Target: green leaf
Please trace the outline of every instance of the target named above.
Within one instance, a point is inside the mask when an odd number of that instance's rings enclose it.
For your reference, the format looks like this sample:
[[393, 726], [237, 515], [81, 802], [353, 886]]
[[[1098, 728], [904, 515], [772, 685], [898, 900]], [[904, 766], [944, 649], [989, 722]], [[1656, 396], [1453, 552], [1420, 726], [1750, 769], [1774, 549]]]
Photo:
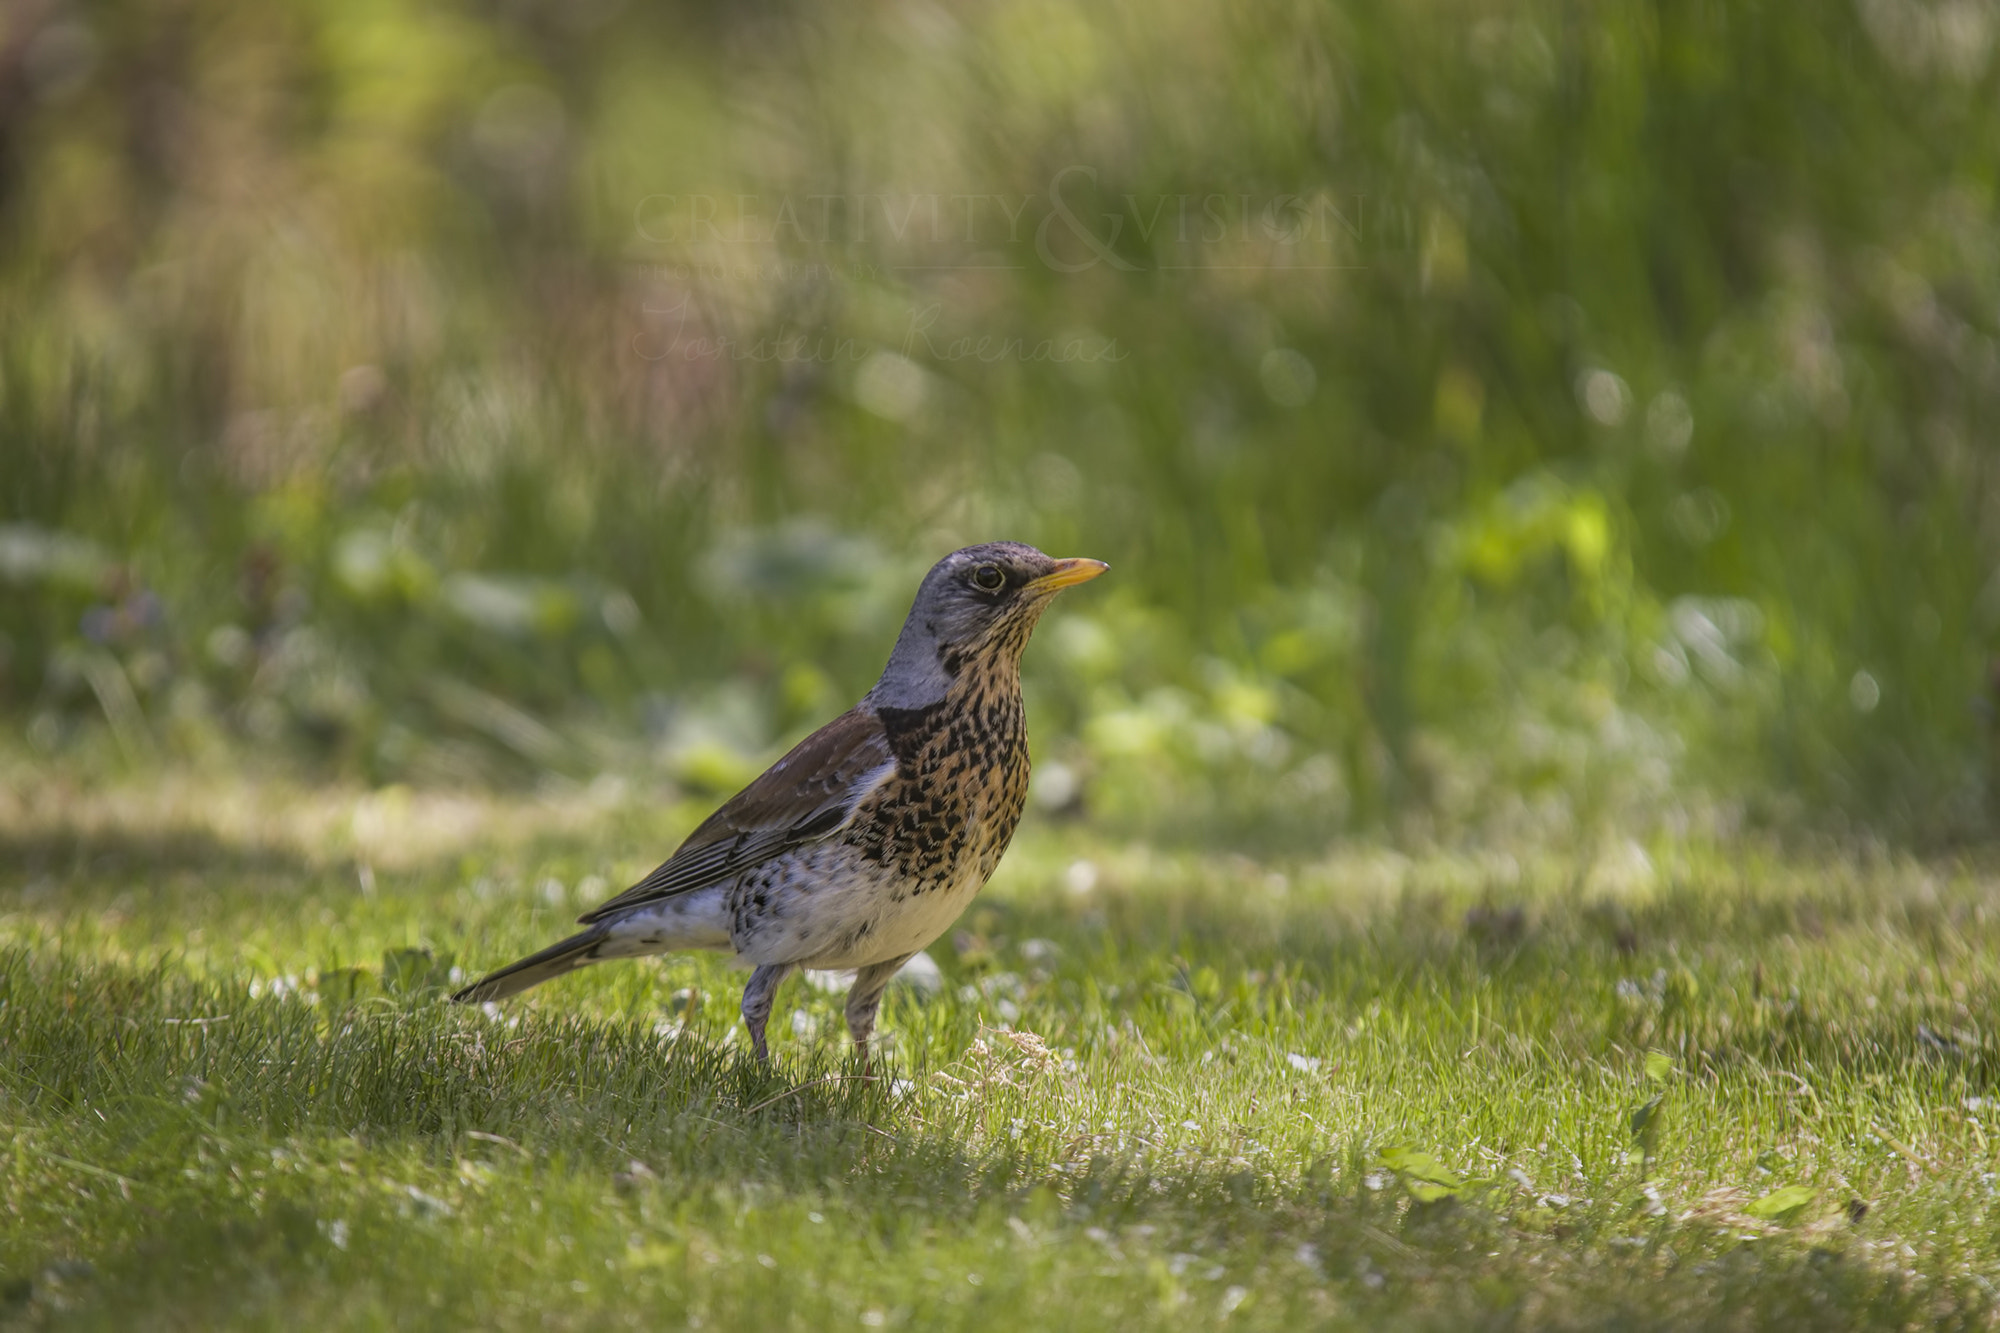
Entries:
[[1663, 1098], [1657, 1094], [1632, 1110], [1629, 1118], [1631, 1133], [1635, 1139], [1645, 1140], [1658, 1131], [1659, 1113]]
[[349, 1004], [363, 997], [374, 985], [374, 978], [364, 969], [357, 967], [322, 969], [318, 975], [316, 989], [323, 1000], [331, 1004]]
[[442, 988], [448, 983], [449, 959], [436, 959], [428, 949], [406, 948], [386, 951], [383, 956], [381, 980], [384, 991], [392, 995], [411, 996]]
[[1404, 1177], [1403, 1183], [1410, 1196], [1420, 1203], [1429, 1204], [1456, 1197], [1459, 1191], [1455, 1188], [1433, 1182]]
[[1675, 1067], [1671, 1058], [1663, 1052], [1655, 1050], [1646, 1055], [1644, 1065], [1645, 1074], [1648, 1080], [1657, 1085], [1664, 1085], [1670, 1080], [1675, 1072]]
[[1381, 1162], [1397, 1174], [1412, 1197], [1422, 1203], [1431, 1203], [1457, 1195], [1464, 1185], [1461, 1178], [1426, 1151], [1408, 1146], [1398, 1146], [1383, 1150]]
[[1815, 1199], [1817, 1191], [1799, 1184], [1779, 1188], [1748, 1205], [1745, 1209], [1746, 1214], [1754, 1218], [1788, 1224], [1795, 1220], [1800, 1212]]

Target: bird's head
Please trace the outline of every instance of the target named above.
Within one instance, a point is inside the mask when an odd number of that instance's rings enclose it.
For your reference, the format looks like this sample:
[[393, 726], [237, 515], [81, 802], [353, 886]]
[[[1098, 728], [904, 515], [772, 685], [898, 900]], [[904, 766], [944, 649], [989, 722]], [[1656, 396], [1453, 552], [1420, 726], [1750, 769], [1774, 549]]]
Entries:
[[968, 667], [983, 665], [1015, 666], [1037, 621], [1057, 592], [1100, 575], [1109, 567], [1103, 562], [1086, 558], [1056, 559], [1020, 542], [994, 542], [964, 548], [940, 560], [925, 577], [888, 664], [872, 695], [877, 702], [894, 707], [921, 707], [945, 698], [953, 683]]

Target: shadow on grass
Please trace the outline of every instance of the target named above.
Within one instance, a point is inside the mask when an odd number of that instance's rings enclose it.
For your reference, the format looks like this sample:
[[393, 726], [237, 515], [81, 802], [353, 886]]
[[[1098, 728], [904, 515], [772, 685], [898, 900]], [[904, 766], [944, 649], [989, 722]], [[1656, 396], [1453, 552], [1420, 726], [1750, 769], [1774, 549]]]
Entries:
[[159, 967], [141, 970], [16, 949], [0, 953], [0, 1000], [7, 1036], [0, 1058], [13, 1099], [42, 1115], [162, 1099], [188, 1108], [178, 1118], [280, 1136], [308, 1129], [450, 1142], [466, 1130], [536, 1138], [553, 1149], [585, 1152], [614, 1138], [659, 1149], [681, 1141], [686, 1123], [765, 1108], [770, 1119], [806, 1114], [824, 1124], [850, 1124], [891, 1113], [887, 1090], [844, 1069], [809, 1065], [803, 1089], [789, 1084], [772, 1068], [690, 1035], [660, 1037], [647, 1022], [612, 1023], [529, 1010], [518, 1022], [489, 1018], [479, 1009], [448, 1006], [433, 992], [410, 998], [374, 997], [347, 1005], [310, 1003], [301, 996], [251, 996]]
[[1436, 966], [1472, 957], [1491, 971], [1577, 959], [1634, 967], [1657, 957], [1697, 958], [1709, 948], [1725, 944], [1733, 955], [1754, 956], [1759, 946], [1785, 941], [1810, 946], [1856, 930], [1899, 936], [1919, 951], [1946, 956], [2000, 943], [2000, 915], [1991, 911], [1991, 884], [1971, 879], [1869, 879], [1795, 872], [1779, 878], [1719, 878], [1705, 882], [1674, 881], [1628, 899], [1590, 893], [1576, 883], [1527, 888], [1473, 884], [1451, 891], [1415, 886], [1350, 899], [1339, 890], [1270, 892], [1251, 874], [1100, 891], [1088, 899], [1042, 895], [1006, 902], [987, 900], [973, 910], [994, 912], [1014, 934], [1032, 934], [1087, 920], [1132, 953], [1299, 957], [1365, 948], [1400, 966]]
[[[49, 1265], [13, 1285], [11, 1305], [23, 1313], [53, 1293], [63, 1298], [66, 1327], [524, 1327], [683, 1326], [697, 1309], [720, 1327], [826, 1326], [854, 1318], [834, 1295], [842, 1277], [866, 1292], [871, 1270], [892, 1293], [937, 1258], [931, 1243], [906, 1231], [887, 1239], [828, 1234], [819, 1248], [772, 1273], [738, 1254], [707, 1271], [690, 1255], [688, 1276], [655, 1289], [560, 1260], [498, 1276], [473, 1224], [426, 1222], [380, 1210], [354, 1219], [363, 1236], [344, 1251], [329, 1246], [318, 1200], [301, 1197], [178, 1204], [92, 1264]], [[1169, 1244], [1201, 1247], [1200, 1262], [1247, 1275], [1310, 1245], [1313, 1264], [1288, 1285], [1270, 1284], [1229, 1322], [1236, 1328], [1389, 1327], [1438, 1330], [1763, 1328], [1966, 1329], [1985, 1327], [1991, 1306], [1972, 1283], [1909, 1278], [1872, 1263], [1851, 1245], [1700, 1247], [1684, 1258], [1673, 1249], [1688, 1238], [1663, 1234], [1616, 1255], [1566, 1239], [1518, 1236], [1494, 1216], [1463, 1206], [1433, 1206], [1396, 1216], [1359, 1198], [1293, 1200], [1279, 1213], [1229, 1215], [1235, 1229], [1217, 1239], [1183, 1208], [1160, 1206], [1131, 1214]], [[913, 1327], [1213, 1328], [1219, 1284], [1159, 1262], [1119, 1265], [1128, 1256], [1099, 1238], [1121, 1225], [1115, 1218], [1065, 1215], [1033, 1226], [1036, 1248], [1060, 1250], [1082, 1262], [1039, 1261], [1033, 1287], [1009, 1289], [967, 1306], [917, 1305]], [[730, 1236], [728, 1210], [704, 1203], [679, 1210], [683, 1228]], [[1002, 1205], [968, 1221], [941, 1216], [904, 1195], [902, 1212], [978, 1232], [983, 1222], [1019, 1216]], [[642, 1225], [643, 1199], [603, 1210], [614, 1226]], [[878, 1230], [866, 1190], [847, 1201], [864, 1233]], [[588, 1261], [602, 1236], [573, 1237]], [[751, 1251], [770, 1241], [742, 1236]]]
[[[276, 1185], [251, 1196], [206, 1182], [125, 1208], [137, 1215], [88, 1261], [43, 1259], [8, 1289], [18, 1311], [57, 1295], [70, 1327], [523, 1327], [678, 1326], [698, 1313], [721, 1327], [812, 1327], [853, 1322], [836, 1293], [918, 1293], [912, 1327], [1213, 1328], [1215, 1304], [1240, 1282], [1261, 1281], [1260, 1300], [1230, 1321], [1236, 1328], [1391, 1327], [1426, 1329], [1985, 1328], [1993, 1304], [1972, 1280], [1913, 1276], [1883, 1262], [1855, 1235], [1750, 1243], [1669, 1222], [1635, 1228], [1602, 1214], [1570, 1230], [1528, 1228], [1508, 1212], [1474, 1203], [1411, 1204], [1367, 1190], [1351, 1168], [1285, 1188], [1245, 1184], [1241, 1174], [1210, 1166], [1151, 1173], [1114, 1161], [1091, 1162], [1060, 1201], [995, 1167], [943, 1152], [897, 1153], [896, 1169], [883, 1171], [879, 1150], [824, 1156], [809, 1172], [709, 1163], [696, 1175], [665, 1170], [637, 1185], [590, 1163], [540, 1163], [519, 1191], [451, 1207], [385, 1180], [372, 1196]], [[937, 1304], [920, 1279], [972, 1251], [988, 1272], [1016, 1261], [1033, 1275], [967, 1308]], [[665, 1286], [620, 1285], [635, 1245], [671, 1251]], [[800, 1227], [805, 1207], [826, 1208], [834, 1228]], [[786, 1256], [767, 1273], [760, 1249]], [[548, 1202], [529, 1219], [527, 1193]], [[346, 1228], [330, 1241], [329, 1216]]]
[[1453, 1031], [1472, 1012], [1502, 1032], [1530, 1032], [1571, 1059], [1640, 1059], [1649, 1048], [1670, 1051], [1697, 1074], [1760, 1066], [1857, 1079], [1883, 1078], [1983, 1094], [2000, 1087], [2000, 1037], [1983, 1017], [2000, 1010], [2000, 919], [1986, 907], [1984, 886], [1968, 880], [1944, 891], [1924, 883], [1885, 890], [1800, 879], [1777, 890], [1726, 885], [1668, 887], [1636, 907], [1585, 900], [1571, 889], [1510, 904], [1480, 894], [1411, 893], [1360, 907], [1197, 885], [1101, 893], [1086, 902], [1050, 895], [976, 908], [983, 933], [934, 946], [960, 972], [1036, 973], [1022, 945], [1053, 936], [1073, 950], [1028, 993], [1063, 1042], [1086, 1038], [1068, 1020], [1093, 1006], [1096, 976], [1135, 974], [1151, 983], [1117, 995], [1120, 1009], [1178, 1009], [1213, 1027], [1212, 1040], [1246, 1023], [1269, 1030], [1273, 1022], [1347, 1025], [1376, 1010], [1405, 1015], [1417, 1031]]
[[85, 828], [72, 826], [0, 831], [0, 898], [29, 899], [31, 904], [59, 895], [63, 901], [92, 902], [178, 876], [226, 873], [305, 879], [317, 870], [305, 856], [278, 846], [224, 838], [200, 829]]

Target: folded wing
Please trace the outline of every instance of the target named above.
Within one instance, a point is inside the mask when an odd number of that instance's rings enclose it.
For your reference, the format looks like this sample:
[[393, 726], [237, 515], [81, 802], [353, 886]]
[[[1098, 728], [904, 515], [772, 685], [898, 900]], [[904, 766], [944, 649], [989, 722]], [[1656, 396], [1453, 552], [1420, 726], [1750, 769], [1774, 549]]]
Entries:
[[693, 831], [671, 858], [634, 886], [579, 918], [587, 924], [644, 904], [721, 882], [795, 847], [827, 837], [844, 824], [861, 798], [894, 772], [896, 762], [879, 717], [865, 705], [850, 711], [806, 738]]

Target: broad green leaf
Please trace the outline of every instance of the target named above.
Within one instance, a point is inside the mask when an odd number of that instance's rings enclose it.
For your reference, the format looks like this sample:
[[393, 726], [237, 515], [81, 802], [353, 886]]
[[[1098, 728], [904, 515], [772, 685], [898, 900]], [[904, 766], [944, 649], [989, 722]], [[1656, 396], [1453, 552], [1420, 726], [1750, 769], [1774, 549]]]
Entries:
[[1629, 1119], [1631, 1132], [1635, 1139], [1644, 1139], [1657, 1130], [1662, 1097], [1657, 1094], [1632, 1110]]
[[374, 977], [364, 969], [356, 966], [321, 970], [319, 974], [316, 988], [322, 999], [331, 1004], [347, 1004], [361, 998], [374, 988]]
[[381, 982], [384, 990], [393, 995], [415, 995], [431, 989], [441, 989], [448, 982], [449, 960], [435, 958], [428, 949], [407, 948], [387, 951], [383, 955]]
[[1384, 1165], [1396, 1172], [1407, 1190], [1418, 1202], [1429, 1203], [1454, 1196], [1462, 1189], [1462, 1179], [1428, 1152], [1408, 1146], [1398, 1146], [1384, 1150], [1381, 1159]]
[[1799, 1184], [1779, 1188], [1748, 1205], [1744, 1213], [1754, 1218], [1789, 1224], [1816, 1197], [1817, 1191]]
[[1645, 1058], [1644, 1068], [1647, 1079], [1656, 1084], [1664, 1084], [1670, 1080], [1676, 1070], [1671, 1057], [1657, 1050], [1649, 1052]]

